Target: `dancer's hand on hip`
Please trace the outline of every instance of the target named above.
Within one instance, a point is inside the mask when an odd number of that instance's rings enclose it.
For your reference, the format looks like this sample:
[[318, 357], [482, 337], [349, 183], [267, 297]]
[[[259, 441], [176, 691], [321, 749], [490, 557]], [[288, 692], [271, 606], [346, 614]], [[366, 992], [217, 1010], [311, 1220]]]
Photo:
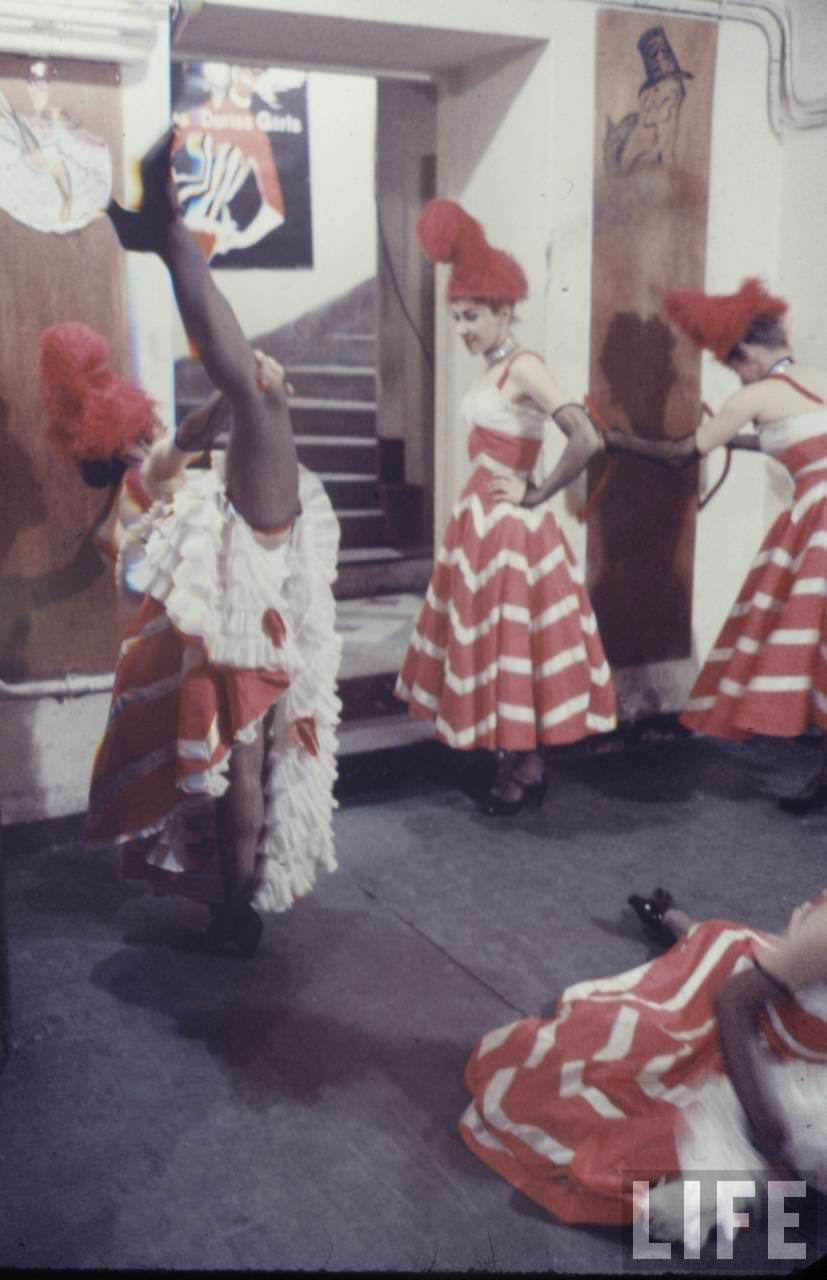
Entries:
[[495, 502], [505, 501], [519, 506], [524, 499], [527, 488], [527, 479], [514, 475], [493, 476], [489, 483], [489, 493]]

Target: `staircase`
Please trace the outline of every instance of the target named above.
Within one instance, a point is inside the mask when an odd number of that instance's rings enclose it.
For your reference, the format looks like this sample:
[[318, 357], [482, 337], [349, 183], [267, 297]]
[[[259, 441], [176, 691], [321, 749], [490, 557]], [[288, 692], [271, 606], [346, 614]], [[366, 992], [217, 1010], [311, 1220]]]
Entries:
[[[325, 486], [340, 522], [342, 536], [336, 597], [372, 596], [400, 591], [424, 591], [431, 569], [429, 538], [423, 526], [422, 492], [404, 481], [404, 441], [378, 438], [376, 415], [376, 280], [364, 281], [339, 298], [272, 331], [253, 338], [253, 345], [280, 360], [295, 391], [289, 406], [300, 461], [316, 473]], [[210, 393], [211, 386], [199, 362], [183, 358], [175, 363], [176, 420]]]
[[[404, 442], [377, 436], [376, 391], [375, 282], [368, 281], [321, 311], [253, 340], [253, 345], [280, 360], [292, 385], [290, 413], [299, 459], [322, 480], [340, 522], [341, 543], [335, 594], [339, 603], [336, 622], [345, 643], [339, 690], [343, 705], [340, 755], [352, 756], [417, 742], [432, 735], [432, 726], [410, 719], [392, 693], [396, 675], [433, 564], [423, 531], [421, 492], [404, 482]], [[200, 364], [186, 358], [176, 363], [176, 420], [206, 397], [212, 389]]]
[[[400, 553], [390, 545], [389, 532], [379, 495], [378, 478], [379, 453], [376, 432], [375, 371], [371, 366], [303, 365], [289, 366], [287, 376], [295, 391], [289, 406], [299, 460], [318, 475], [330, 497], [341, 526], [341, 564], [361, 559], [380, 561], [399, 558]], [[176, 367], [176, 421], [210, 394], [208, 381], [200, 366], [182, 362]]]
[[340, 565], [366, 560], [385, 561], [399, 558], [400, 553], [390, 543], [390, 535], [379, 493], [379, 448], [376, 431], [375, 369], [367, 365], [289, 365], [288, 377], [295, 390], [289, 407], [300, 461], [315, 472], [324, 485], [340, 521], [341, 533]]

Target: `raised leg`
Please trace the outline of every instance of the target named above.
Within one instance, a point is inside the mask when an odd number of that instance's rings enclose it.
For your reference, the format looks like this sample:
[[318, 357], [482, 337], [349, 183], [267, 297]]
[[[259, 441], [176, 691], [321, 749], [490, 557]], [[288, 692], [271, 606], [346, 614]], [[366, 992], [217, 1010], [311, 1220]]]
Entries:
[[272, 389], [260, 390], [254, 353], [224, 295], [220, 292], [197, 245], [180, 216], [171, 175], [171, 158], [175, 134], [171, 129], [148, 152], [141, 164], [143, 191], [140, 209], [132, 214], [112, 204], [107, 211], [124, 247], [157, 252], [168, 268], [182, 322], [214, 386], [225, 394], [233, 410], [233, 427], [227, 453], [227, 489], [238, 512], [255, 528], [270, 529], [287, 524], [298, 512], [298, 465], [285, 392]]

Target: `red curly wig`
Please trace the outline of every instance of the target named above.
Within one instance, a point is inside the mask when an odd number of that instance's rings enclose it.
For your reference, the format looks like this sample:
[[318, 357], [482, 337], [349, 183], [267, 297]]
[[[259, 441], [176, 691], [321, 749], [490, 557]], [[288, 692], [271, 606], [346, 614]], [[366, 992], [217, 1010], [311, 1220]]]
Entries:
[[40, 387], [47, 418], [47, 437], [68, 457], [78, 462], [115, 457], [140, 439], [150, 437], [155, 417], [155, 404], [149, 396], [109, 368], [110, 345], [100, 334], [80, 322], [66, 322], [51, 327], [41, 332], [39, 348]]
[[779, 318], [787, 311], [788, 304], [782, 299], [769, 294], [759, 279], [751, 278], [744, 281], [736, 293], [728, 295], [707, 295], [699, 291], [683, 290], [670, 291], [665, 294], [664, 303], [667, 314], [691, 339], [697, 346], [711, 350], [720, 362], [724, 362], [739, 342], [743, 341], [753, 321], [759, 316]]
[[423, 249], [434, 261], [453, 263], [447, 290], [447, 300], [479, 298], [499, 302], [517, 303], [528, 295], [528, 284], [522, 268], [510, 255], [489, 245], [481, 225], [456, 202], [435, 198], [426, 205], [417, 222], [417, 234]]

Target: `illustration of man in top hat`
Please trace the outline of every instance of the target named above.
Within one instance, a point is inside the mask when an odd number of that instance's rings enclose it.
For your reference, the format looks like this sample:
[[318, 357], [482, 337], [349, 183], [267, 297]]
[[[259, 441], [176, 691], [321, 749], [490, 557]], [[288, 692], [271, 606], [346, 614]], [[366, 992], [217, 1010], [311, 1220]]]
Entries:
[[604, 149], [605, 160], [609, 173], [625, 173], [644, 167], [667, 166], [673, 164], [681, 106], [686, 96], [685, 81], [694, 77], [681, 68], [663, 27], [656, 26], [646, 30], [638, 40], [638, 48], [644, 64], [645, 78], [638, 92], [638, 111], [625, 115], [617, 125], [608, 118]]

